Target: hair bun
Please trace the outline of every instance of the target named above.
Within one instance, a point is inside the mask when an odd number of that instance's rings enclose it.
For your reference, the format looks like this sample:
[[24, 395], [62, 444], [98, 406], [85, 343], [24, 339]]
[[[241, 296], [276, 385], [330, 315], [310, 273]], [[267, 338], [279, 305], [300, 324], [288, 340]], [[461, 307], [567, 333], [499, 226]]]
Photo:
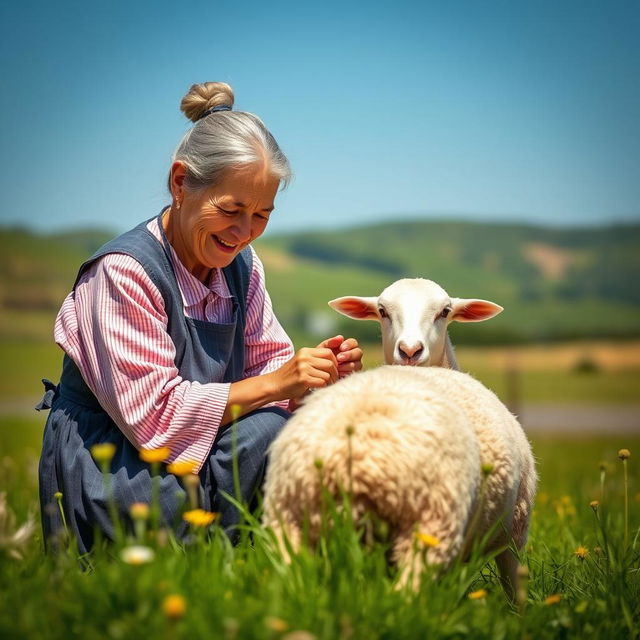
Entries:
[[232, 107], [234, 102], [234, 94], [232, 88], [228, 84], [221, 82], [206, 82], [192, 85], [188, 92], [183, 98], [180, 105], [180, 109], [186, 116], [190, 120], [195, 123], [202, 115], [207, 110], [217, 106], [224, 105]]

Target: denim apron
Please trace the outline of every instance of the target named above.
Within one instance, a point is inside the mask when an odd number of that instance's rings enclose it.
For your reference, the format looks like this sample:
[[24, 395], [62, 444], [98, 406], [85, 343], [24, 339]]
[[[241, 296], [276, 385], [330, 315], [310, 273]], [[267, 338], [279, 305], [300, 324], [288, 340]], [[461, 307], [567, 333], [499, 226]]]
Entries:
[[[41, 512], [45, 543], [62, 528], [62, 523], [53, 494], [61, 491], [67, 526], [76, 539], [81, 554], [92, 547], [96, 526], [109, 540], [114, 537], [105, 487], [109, 486], [118, 511], [126, 522], [129, 506], [135, 502], [149, 502], [151, 497], [151, 477], [149, 465], [140, 460], [139, 453], [105, 411], [84, 381], [76, 364], [65, 353], [60, 383], [56, 386], [45, 380], [45, 396], [37, 409], [51, 409], [45, 426], [39, 470]], [[160, 214], [158, 221], [163, 238], [162, 244], [147, 228], [148, 220], [106, 244], [81, 266], [74, 287], [89, 265], [108, 253], [125, 253], [138, 261], [162, 294], [168, 319], [167, 330], [176, 348], [175, 364], [183, 380], [201, 382], [233, 382], [241, 379], [244, 369], [246, 300], [252, 262], [251, 250], [247, 247], [223, 270], [233, 301], [233, 320], [229, 323], [213, 323], [185, 317], [182, 296], [172, 267], [169, 244], [164, 233]], [[267, 449], [290, 414], [278, 408], [264, 408], [239, 419], [237, 449], [243, 498], [248, 502], [259, 487], [264, 475]], [[219, 512], [222, 525], [230, 529], [239, 518], [235, 508], [221, 496], [220, 489], [233, 495], [231, 443], [230, 430], [221, 428], [201, 472], [201, 507]], [[176, 477], [162, 470], [160, 482], [160, 504], [163, 523], [176, 527], [179, 535], [185, 529], [179, 522], [185, 494]], [[112, 442], [116, 448], [107, 482], [89, 451], [94, 444]]]

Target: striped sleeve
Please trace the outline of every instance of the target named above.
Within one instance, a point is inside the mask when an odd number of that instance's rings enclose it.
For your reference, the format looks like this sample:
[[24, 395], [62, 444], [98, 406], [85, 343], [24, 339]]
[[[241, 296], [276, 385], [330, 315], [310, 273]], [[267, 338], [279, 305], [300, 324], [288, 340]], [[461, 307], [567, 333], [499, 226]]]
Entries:
[[102, 406], [135, 447], [148, 449], [166, 446], [171, 450], [170, 460], [195, 460], [201, 467], [208, 455], [220, 425], [229, 394], [229, 383], [212, 383], [202, 384], [182, 379], [175, 365], [175, 347], [167, 331], [167, 319], [161, 294], [139, 263], [129, 256], [122, 254], [108, 254], [92, 265], [82, 277], [74, 292], [67, 297], [57, 318], [55, 332], [56, 341], [77, 364], [84, 379]]
[[[263, 265], [252, 247], [253, 257], [253, 266], [247, 296], [247, 313], [245, 331], [245, 369], [243, 378], [247, 378], [272, 372], [291, 359], [294, 354], [293, 344], [274, 314], [271, 301], [265, 286], [265, 277]], [[286, 409], [288, 405], [288, 399], [274, 404]]]

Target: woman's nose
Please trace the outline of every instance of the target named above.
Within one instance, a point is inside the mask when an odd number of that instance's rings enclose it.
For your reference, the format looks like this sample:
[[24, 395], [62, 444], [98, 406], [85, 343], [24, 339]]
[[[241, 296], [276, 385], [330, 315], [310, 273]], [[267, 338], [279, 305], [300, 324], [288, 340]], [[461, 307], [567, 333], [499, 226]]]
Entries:
[[248, 215], [243, 215], [236, 218], [235, 223], [233, 229], [236, 239], [240, 242], [245, 242], [251, 239], [252, 231], [252, 216]]

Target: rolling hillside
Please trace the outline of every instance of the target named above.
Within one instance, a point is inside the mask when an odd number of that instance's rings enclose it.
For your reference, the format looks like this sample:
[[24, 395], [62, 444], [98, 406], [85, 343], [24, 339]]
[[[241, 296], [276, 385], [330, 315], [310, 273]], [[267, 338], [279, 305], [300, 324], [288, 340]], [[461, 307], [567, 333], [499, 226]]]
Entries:
[[[308, 343], [318, 337], [337, 330], [366, 339], [376, 339], [377, 325], [344, 319], [327, 308], [328, 299], [347, 294], [374, 295], [397, 277], [427, 277], [440, 282], [453, 296], [489, 298], [505, 306], [505, 312], [489, 323], [454, 329], [456, 342], [498, 343], [585, 337], [638, 337], [640, 326], [640, 224], [594, 228], [558, 229], [518, 225], [459, 222], [407, 221], [356, 228], [347, 231], [302, 233], [264, 237], [254, 244], [266, 267], [268, 287], [278, 316], [297, 342]], [[112, 235], [103, 231], [84, 231], [44, 236], [21, 229], [0, 229], [0, 339], [50, 339], [53, 317], [73, 281], [79, 263]]]

